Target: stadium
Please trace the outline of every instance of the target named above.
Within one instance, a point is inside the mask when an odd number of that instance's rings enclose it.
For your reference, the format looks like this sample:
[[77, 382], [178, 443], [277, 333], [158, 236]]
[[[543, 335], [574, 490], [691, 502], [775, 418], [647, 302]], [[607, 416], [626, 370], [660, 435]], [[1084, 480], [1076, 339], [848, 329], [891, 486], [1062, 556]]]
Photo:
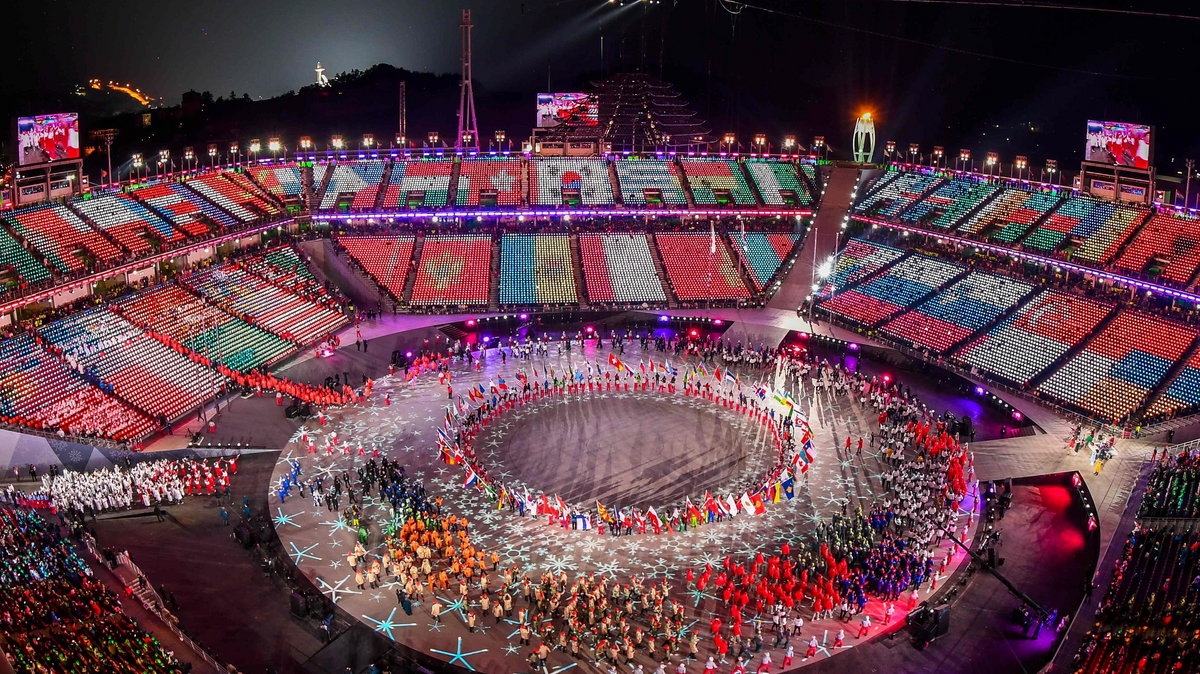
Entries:
[[[189, 96], [177, 112], [130, 84], [92, 82], [83, 92], [117, 91], [128, 109], [93, 129], [80, 113], [19, 114], [0, 212], [0, 673], [65, 672], [927, 672], [1167, 672], [1200, 670], [1194, 635], [1200, 574], [1200, 327], [1200, 237], [1190, 179], [1169, 172], [1155, 124], [1078, 119], [1083, 151], [1063, 161], [875, 139], [882, 115], [858, 107], [822, 135], [721, 132], [658, 67], [605, 71], [567, 92], [537, 92], [534, 127], [480, 132], [472, 70], [472, 12], [462, 10], [455, 132], [410, 132], [405, 116], [437, 96], [399, 93], [398, 128], [386, 134], [353, 118], [290, 136], [230, 95], [244, 121], [235, 135], [187, 121]], [[318, 68], [303, 94], [310, 121], [359, 82]], [[642, 12], [633, 36], [644, 41], [655, 3], [609, 3], [600, 12]], [[146, 140], [159, 125], [214, 134], [158, 147]]]

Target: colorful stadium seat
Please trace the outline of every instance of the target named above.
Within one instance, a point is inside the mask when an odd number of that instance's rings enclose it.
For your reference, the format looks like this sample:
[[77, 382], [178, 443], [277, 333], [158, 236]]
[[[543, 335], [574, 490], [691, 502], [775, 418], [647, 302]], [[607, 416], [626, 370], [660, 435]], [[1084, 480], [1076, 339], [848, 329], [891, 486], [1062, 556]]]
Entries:
[[[345, 162], [334, 165], [328, 178], [329, 182], [317, 208], [324, 210], [330, 209], [337, 205], [340, 198], [351, 197], [350, 208], [355, 209], [368, 209], [373, 207], [382, 182], [385, 166], [382, 161], [367, 161], [365, 162]], [[314, 184], [317, 176], [314, 172]]]
[[303, 191], [303, 178], [301, 168], [294, 165], [282, 165], [269, 167], [251, 167], [247, 171], [253, 180], [261, 187], [277, 197], [296, 197], [301, 195]]
[[438, 208], [445, 207], [449, 202], [449, 186], [453, 165], [451, 161], [437, 160], [412, 160], [394, 162], [382, 202], [380, 207], [388, 209], [407, 208], [409, 195], [420, 192], [423, 196], [422, 207]]
[[[746, 160], [745, 166], [765, 204], [781, 206], [785, 204], [783, 192], [790, 191], [795, 193], [798, 206], [811, 206], [815, 201], [813, 194], [797, 173], [797, 165], [792, 163], [758, 160]], [[810, 169], [810, 165], [801, 165]], [[815, 183], [815, 173], [813, 177]]]
[[683, 301], [710, 299], [737, 299], [750, 297], [750, 293], [743, 282], [723, 240], [717, 237], [714, 251], [711, 235], [702, 233], [655, 233], [655, 238], [672, 288], [677, 298]]
[[774, 233], [748, 232], [743, 236], [738, 233], [730, 233], [732, 246], [747, 270], [756, 291], [762, 292], [783, 263], [788, 257], [801, 235], [794, 233]]
[[1119, 249], [1130, 237], [1150, 213], [1147, 209], [1121, 204], [1107, 204], [1113, 210], [1107, 218], [1100, 217], [1106, 209], [1094, 209], [1071, 231], [1071, 236], [1085, 239], [1072, 255], [1072, 259], [1101, 264], [1109, 264]]
[[[203, 236], [209, 233], [210, 227], [204, 220], [206, 213], [204, 206], [196, 202], [204, 202], [177, 183], [169, 183], [150, 186], [133, 191], [132, 196], [140, 202], [154, 209], [172, 223], [175, 228], [193, 237]], [[228, 223], [236, 222], [229, 216], [221, 214]], [[215, 208], [211, 204], [203, 203], [209, 208]], [[214, 219], [223, 224], [228, 224], [219, 219]], [[196, 198], [195, 202], [189, 200], [189, 197]]]
[[1184, 354], [1197, 336], [1196, 329], [1130, 310], [1124, 310], [1080, 351], [1039, 386], [1038, 390], [1052, 398], [1112, 422], [1119, 422], [1135, 411], [1166, 375], [1174, 362]]
[[245, 186], [237, 183], [236, 179], [228, 178], [223, 174], [210, 174], [188, 180], [185, 185], [232, 215], [244, 224], [258, 220], [262, 214], [273, 214], [278, 211], [273, 205], [269, 205]]
[[682, 188], [679, 174], [674, 162], [661, 159], [639, 158], [621, 158], [614, 161], [614, 167], [617, 175], [623, 202], [627, 205], [645, 205], [647, 201], [647, 190], [656, 191], [661, 195], [662, 204], [676, 206], [687, 206], [687, 200]]
[[967, 365], [1019, 385], [1024, 385], [1030, 382], [1054, 361], [1091, 334], [1096, 327], [1111, 311], [1113, 307], [1054, 290], [1043, 290], [1008, 318], [958, 351], [955, 358]]
[[645, 234], [631, 233], [627, 234], [579, 234], [581, 262], [588, 301], [595, 303], [666, 303], [666, 297]]
[[128, 195], [122, 193], [74, 201], [74, 207], [100, 229], [105, 231], [136, 256], [152, 250], [151, 244], [143, 237], [143, 233], [165, 241], [175, 241], [183, 239], [183, 235], [164, 220]]
[[718, 158], [689, 158], [679, 162], [693, 195], [694, 202], [698, 205], [714, 205], [718, 203], [717, 192], [723, 191], [728, 192], [728, 198], [736, 205], [753, 205], [757, 203], [741, 169], [735, 161]]
[[[943, 181], [897, 216], [907, 222], [945, 228], [953, 222], [941, 217], [951, 210], [960, 199], [970, 200], [972, 193], [979, 185], [978, 181], [958, 178]], [[973, 203], [978, 203], [977, 198]]]
[[[1013, 243], [1019, 238], [1038, 220], [1060, 202], [1060, 198], [1055, 194], [1047, 192], [1029, 192], [1013, 188], [1002, 188], [999, 194], [976, 213], [961, 223], [958, 228], [959, 232], [969, 234], [984, 233], [1002, 242]], [[986, 231], [988, 228], [994, 229], [989, 235]]]
[[1196, 351], [1187, 361], [1182, 370], [1165, 386], [1160, 394], [1147, 410], [1147, 416], [1152, 418], [1185, 410], [1193, 409], [1200, 404], [1200, 351]]
[[1019, 302], [1033, 290], [1033, 286], [1016, 280], [979, 272], [972, 272], [930, 298], [915, 309], [901, 314], [882, 326], [882, 330], [898, 338], [911, 342], [915, 345], [941, 352], [973, 335]]
[[4, 217], [16, 233], [23, 238], [52, 265], [61, 272], [75, 272], [86, 268], [82, 255], [89, 255], [100, 261], [115, 262], [123, 256], [122, 252], [65, 206], [57, 203], [46, 203], [5, 213]]
[[[3, 289], [14, 289], [25, 283], [38, 283], [52, 279], [51, 273], [18, 242], [9, 236], [4, 230], [0, 228], [0, 279], [4, 279]], [[11, 270], [17, 277], [12, 279], [5, 278], [7, 270]]]
[[411, 303], [415, 305], [486, 305], [489, 300], [491, 273], [491, 237], [487, 235], [440, 235], [425, 237], [412, 291]]
[[564, 190], [574, 189], [579, 191], [579, 200], [582, 205], [593, 206], [614, 205], [614, 199], [611, 181], [606, 160], [596, 158], [543, 157], [534, 157], [529, 160], [532, 168], [530, 175], [530, 199], [533, 205], [556, 206], [564, 204], [563, 195]]
[[477, 206], [481, 204], [480, 198], [481, 192], [494, 191], [497, 205], [504, 206], [516, 206], [522, 203], [524, 191], [524, 173], [521, 160], [516, 158], [499, 158], [487, 159], [465, 158], [461, 161], [456, 193], [456, 206]]
[[879, 269], [903, 256], [903, 251], [880, 244], [860, 239], [854, 238], [838, 254], [831, 273], [817, 295], [818, 299], [825, 299], [855, 282], [872, 274]]
[[381, 286], [388, 290], [397, 301], [402, 300], [415, 240], [413, 236], [339, 236], [336, 240], [357, 263]]
[[97, 308], [81, 312], [43, 327], [40, 332], [53, 347], [62, 351], [65, 357], [76, 361], [87, 379], [100, 386], [111, 387], [116, 394], [153, 416], [163, 415], [168, 419], [174, 419], [195, 408], [210, 397], [223, 381], [220, 375], [176, 352], [108, 309]]
[[1156, 213], [1149, 219], [1115, 262], [1117, 267], [1137, 273], [1159, 270], [1162, 279], [1185, 286], [1195, 274], [1200, 263], [1200, 220], [1166, 213]]
[[963, 271], [963, 267], [920, 255], [914, 254], [894, 264], [873, 278], [854, 288], [843, 291], [820, 303], [823, 309], [868, 326], [872, 326], [899, 313], [920, 301]]
[[937, 176], [918, 173], [902, 172], [894, 172], [889, 175], [896, 178], [880, 182], [864, 196], [854, 208], [855, 213], [886, 217], [895, 217], [940, 183], [941, 179]]
[[347, 322], [346, 317], [337, 309], [306, 298], [274, 285], [258, 276], [231, 264], [192, 275], [185, 282], [221, 307], [252, 324], [279, 336], [303, 345], [310, 344], [332, 333]]
[[561, 304], [579, 302], [579, 297], [576, 288], [569, 234], [505, 234], [500, 241], [499, 300], [500, 305]]

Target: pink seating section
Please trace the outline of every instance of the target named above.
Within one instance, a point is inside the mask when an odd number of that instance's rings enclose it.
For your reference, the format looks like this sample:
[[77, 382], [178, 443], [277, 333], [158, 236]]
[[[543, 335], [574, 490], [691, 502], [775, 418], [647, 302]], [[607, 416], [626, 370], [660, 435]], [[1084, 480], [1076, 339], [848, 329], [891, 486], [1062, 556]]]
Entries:
[[463, 159], [460, 165], [460, 173], [458, 178], [456, 204], [462, 206], [474, 206], [480, 204], [480, 192], [484, 190], [497, 190], [497, 205], [514, 206], [522, 202], [524, 190], [524, 172], [520, 159]]
[[234, 178], [226, 178], [226, 174], [210, 174], [195, 178], [187, 182], [187, 186], [223, 209], [243, 223], [251, 222], [259, 218], [261, 213], [274, 214], [279, 210], [259, 197]]
[[184, 342], [208, 330], [234, 320], [231, 315], [206, 302], [196, 295], [175, 285], [167, 284], [133, 296], [119, 302], [119, 313], [135, 324], [172, 338], [180, 342]]
[[674, 293], [681, 300], [749, 298], [751, 294], [744, 283], [726, 246], [720, 236], [716, 240], [716, 250], [712, 253], [712, 239], [708, 233], [656, 233], [655, 238]]
[[390, 236], [386, 237], [366, 236], [339, 236], [337, 241], [356, 262], [380, 285], [388, 290], [395, 299], [402, 300], [415, 240], [413, 236]]
[[490, 291], [492, 246], [491, 237], [486, 235], [443, 235], [425, 237], [413, 287], [411, 301], [415, 305], [483, 305], [488, 303]]
[[240, 203], [253, 205], [256, 209], [269, 215], [278, 215], [281, 211], [275, 202], [271, 201], [263, 190], [242, 172], [227, 171], [220, 174], [224, 178], [233, 184], [236, 189], [226, 193], [232, 198], [236, 197], [241, 199]]
[[122, 258], [123, 252], [99, 233], [94, 230], [77, 215], [61, 204], [51, 203], [10, 212], [5, 217], [18, 235], [27, 241], [56, 268], [62, 272], [73, 272], [85, 269], [85, 264], [79, 253], [84, 252], [102, 261], [114, 262]]
[[1159, 385], [1177, 360], [1189, 349], [1197, 335], [1196, 329], [1131, 310], [1124, 310], [1080, 351], [1038, 387], [1042, 393], [1112, 422], [1120, 422], [1140, 407], [1151, 391]]
[[132, 196], [139, 201], [152, 207], [169, 219], [175, 227], [181, 230], [190, 236], [196, 237], [206, 235], [209, 231], [208, 225], [202, 221], [203, 212], [200, 206], [186, 199], [177, 192], [166, 185], [155, 185], [132, 191]]
[[1116, 262], [1116, 267], [1137, 273], [1143, 271], [1149, 266], [1162, 266], [1162, 279], [1186, 286], [1195, 275], [1200, 262], [1200, 221], [1159, 212], [1153, 216], [1131, 240]]

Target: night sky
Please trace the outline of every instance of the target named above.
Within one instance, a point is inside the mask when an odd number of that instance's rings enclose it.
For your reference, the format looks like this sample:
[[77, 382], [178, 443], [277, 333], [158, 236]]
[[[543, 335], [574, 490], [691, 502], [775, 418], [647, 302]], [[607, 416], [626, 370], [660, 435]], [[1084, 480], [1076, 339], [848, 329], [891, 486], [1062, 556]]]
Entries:
[[[1073, 163], [1081, 158], [1085, 120], [1092, 117], [1157, 124], [1156, 161], [1164, 172], [1200, 150], [1189, 98], [1200, 21], [1176, 17], [1146, 17], [1085, 11], [871, 0], [756, 0], [733, 17], [718, 0], [665, 0], [657, 6], [618, 7], [596, 0], [489, 0], [474, 5], [476, 82], [482, 90], [527, 94], [531, 121], [534, 93], [545, 89], [548, 73], [553, 90], [574, 90], [601, 73], [641, 67], [674, 82], [717, 132], [826, 135], [835, 148], [847, 146], [855, 113], [871, 108], [879, 120], [879, 140], [945, 145], [949, 153], [961, 146]], [[52, 100], [91, 77], [128, 81], [174, 105], [186, 89], [268, 97], [312, 83], [314, 62], [321, 60], [331, 74], [383, 62], [418, 71], [457, 72], [459, 4], [442, 0], [338, 1], [279, 0], [162, 2], [52, 1], [20, 3], [4, 33], [10, 57], [3, 74], [5, 116], [48, 111], [26, 109]], [[1186, 4], [1062, 0], [1064, 5], [1163, 10]], [[487, 134], [489, 110], [479, 109], [481, 131]]]

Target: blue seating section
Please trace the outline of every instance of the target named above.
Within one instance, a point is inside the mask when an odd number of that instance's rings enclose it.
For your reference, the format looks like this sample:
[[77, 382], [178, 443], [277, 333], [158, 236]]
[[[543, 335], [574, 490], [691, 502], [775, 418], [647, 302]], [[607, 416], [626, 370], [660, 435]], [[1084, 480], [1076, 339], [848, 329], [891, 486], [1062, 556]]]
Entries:
[[838, 254], [832, 272], [818, 294], [818, 299], [826, 299], [861, 278], [865, 278], [884, 266], [900, 258], [904, 253], [900, 250], [865, 240], [855, 238], [850, 240], [846, 246]]
[[641, 205], [646, 203], [644, 189], [660, 189], [664, 205], [687, 206], [687, 200], [680, 183], [680, 177], [674, 163], [660, 159], [621, 158], [614, 161], [624, 203], [628, 205]]
[[881, 180], [855, 207], [855, 212], [862, 214], [876, 215], [884, 217], [895, 217], [907, 207], [920, 199], [921, 195], [933, 188], [941, 179], [936, 176], [917, 173], [895, 172], [888, 175], [896, 177], [890, 180]]
[[895, 336], [941, 352], [974, 334], [1020, 301], [1034, 289], [1031, 285], [1010, 279], [980, 272], [973, 272], [932, 297], [915, 310], [900, 315], [882, 328]]
[[836, 295], [820, 304], [825, 309], [866, 325], [872, 326], [899, 313], [918, 302], [963, 271], [963, 267], [920, 255], [910, 255], [860, 286]]
[[951, 209], [959, 200], [967, 197], [979, 184], [975, 181], [956, 178], [944, 181], [925, 196], [899, 215], [900, 219], [913, 223], [926, 223], [945, 228], [952, 223], [940, 217]]

